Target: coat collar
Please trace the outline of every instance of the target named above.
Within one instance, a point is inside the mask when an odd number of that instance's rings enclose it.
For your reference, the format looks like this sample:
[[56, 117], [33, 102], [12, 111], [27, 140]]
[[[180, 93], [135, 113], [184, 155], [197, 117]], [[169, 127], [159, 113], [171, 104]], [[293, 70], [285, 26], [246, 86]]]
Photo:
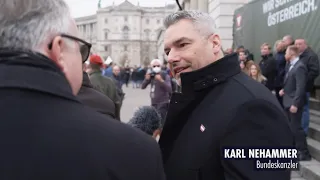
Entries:
[[93, 87], [90, 81], [88, 74], [85, 72], [83, 72], [83, 77], [82, 86], [88, 87], [91, 88]]
[[73, 96], [71, 87], [66, 78], [58, 66], [51, 60], [45, 56], [39, 53], [28, 50], [19, 49], [11, 48], [0, 48], [0, 88], [11, 88], [26, 89], [34, 91], [38, 91], [48, 93], [69, 99], [76, 100], [74, 94]]
[[100, 70], [93, 70], [87, 74], [90, 76], [96, 74], [102, 75], [102, 71]]
[[198, 91], [201, 91], [209, 87], [212, 87], [224, 82], [225, 81], [230, 77], [235, 75], [241, 72], [240, 65], [239, 67], [238, 57], [236, 53], [235, 53], [228, 55], [217, 61], [216, 61], [209, 65], [195, 71], [184, 73], [181, 74], [182, 94], [192, 94]]

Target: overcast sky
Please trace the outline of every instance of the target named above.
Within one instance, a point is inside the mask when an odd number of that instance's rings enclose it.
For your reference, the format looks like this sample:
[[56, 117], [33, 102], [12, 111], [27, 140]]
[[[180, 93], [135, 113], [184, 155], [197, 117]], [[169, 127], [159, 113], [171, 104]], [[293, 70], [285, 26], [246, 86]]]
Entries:
[[[95, 14], [97, 9], [99, 0], [65, 0], [71, 8], [71, 12], [73, 17], [80, 17]], [[132, 4], [137, 5], [138, 1], [139, 1], [140, 5], [140, 6], [155, 7], [163, 6], [166, 4], [171, 4], [175, 3], [175, 0], [133, 0], [129, 0]], [[101, 6], [103, 7], [108, 6], [113, 4], [113, 1], [116, 5], [120, 4], [126, 0], [101, 0]]]

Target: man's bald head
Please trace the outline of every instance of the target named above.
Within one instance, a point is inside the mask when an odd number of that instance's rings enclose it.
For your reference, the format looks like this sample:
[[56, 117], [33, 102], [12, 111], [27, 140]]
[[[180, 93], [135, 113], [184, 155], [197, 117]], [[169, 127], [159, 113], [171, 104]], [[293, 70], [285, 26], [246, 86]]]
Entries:
[[113, 74], [117, 76], [120, 74], [120, 67], [116, 65], [114, 67], [113, 65], [112, 71], [113, 69]]
[[301, 38], [302, 39], [298, 39], [295, 41], [295, 45], [298, 49], [299, 53], [303, 53], [308, 47], [306, 40]]

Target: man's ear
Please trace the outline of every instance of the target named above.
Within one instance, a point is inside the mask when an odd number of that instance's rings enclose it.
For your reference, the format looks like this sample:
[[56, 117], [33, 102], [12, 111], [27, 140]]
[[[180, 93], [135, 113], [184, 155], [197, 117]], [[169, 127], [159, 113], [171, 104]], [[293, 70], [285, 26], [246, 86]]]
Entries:
[[212, 44], [213, 53], [216, 54], [220, 53], [221, 51], [222, 46], [221, 45], [221, 40], [219, 36], [220, 35], [214, 34], [212, 34], [209, 38], [209, 40]]
[[64, 70], [63, 67], [63, 51], [65, 47], [65, 45], [63, 41], [61, 36], [57, 36], [53, 39], [52, 44], [51, 49], [50, 49], [48, 54], [49, 54], [50, 59], [52, 59], [56, 65], [57, 65], [62, 69], [60, 70]]

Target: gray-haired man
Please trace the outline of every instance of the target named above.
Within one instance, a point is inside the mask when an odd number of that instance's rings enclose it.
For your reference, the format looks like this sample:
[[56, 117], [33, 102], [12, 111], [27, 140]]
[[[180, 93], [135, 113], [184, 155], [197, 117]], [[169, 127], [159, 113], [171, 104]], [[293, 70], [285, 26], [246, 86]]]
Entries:
[[109, 180], [113, 179], [126, 180], [149, 180], [153, 179], [164, 180], [164, 175], [158, 145], [153, 139], [136, 130], [100, 114], [79, 102], [75, 96], [81, 87], [82, 79], [82, 64], [88, 57], [91, 45], [78, 37], [78, 31], [67, 6], [63, 0], [0, 0], [0, 112], [1, 116], [0, 127], [0, 179], [18, 180], [23, 179], [46, 179]]
[[171, 99], [166, 121], [159, 141], [162, 151], [165, 170], [168, 180], [236, 180], [270, 180], [290, 180], [290, 171], [286, 170], [274, 171], [256, 170], [255, 160], [246, 160], [224, 159], [224, 148], [232, 148], [293, 147], [293, 137], [286, 116], [278, 102], [268, 89], [241, 72], [236, 53], [224, 57], [221, 48], [221, 40], [214, 27], [214, 20], [207, 14], [194, 11], [181, 11], [170, 15], [164, 19], [166, 30], [164, 36], [165, 52], [174, 75], [182, 87], [181, 93], [174, 93]]

